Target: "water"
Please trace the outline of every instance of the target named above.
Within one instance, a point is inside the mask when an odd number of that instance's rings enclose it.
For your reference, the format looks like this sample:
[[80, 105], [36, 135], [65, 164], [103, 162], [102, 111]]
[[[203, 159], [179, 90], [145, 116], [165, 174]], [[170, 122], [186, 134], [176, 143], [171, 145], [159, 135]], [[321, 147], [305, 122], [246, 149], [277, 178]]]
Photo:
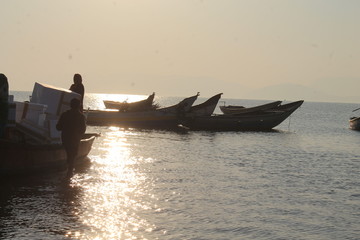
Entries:
[[[360, 239], [360, 182], [359, 177], [360, 163], [359, 132], [348, 130], [348, 121], [353, 109], [360, 107], [356, 104], [306, 102], [273, 132], [197, 132], [181, 133], [151, 130], [124, 129], [117, 127], [88, 127], [88, 132], [101, 132], [102, 136], [97, 139], [89, 156], [91, 163], [76, 170], [76, 174], [69, 180], [61, 173], [53, 175], [1, 182], [0, 215], [0, 239], [7, 239], [297, 239]], [[102, 108], [101, 99], [109, 96], [92, 94], [85, 99], [85, 106]], [[265, 101], [225, 99], [226, 103], [253, 106]], [[161, 105], [176, 103], [180, 98], [155, 98]], [[28, 94], [18, 93], [19, 97], [27, 98]], [[206, 100], [199, 98], [198, 103]]]

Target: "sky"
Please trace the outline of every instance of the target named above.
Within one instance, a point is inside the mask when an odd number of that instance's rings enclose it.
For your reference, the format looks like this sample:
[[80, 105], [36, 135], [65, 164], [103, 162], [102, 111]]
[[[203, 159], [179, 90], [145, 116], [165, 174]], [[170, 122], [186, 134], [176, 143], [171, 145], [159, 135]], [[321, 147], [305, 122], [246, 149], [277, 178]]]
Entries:
[[11, 90], [31, 91], [36, 81], [65, 88], [71, 85], [74, 72], [83, 75], [83, 82], [87, 93], [150, 94], [154, 92], [162, 96], [188, 96], [198, 92], [204, 97], [223, 92], [223, 97], [243, 99], [273, 99], [298, 98], [317, 101], [360, 102], [360, 1], [356, 0], [171, 0], [67, 0], [59, 1], [37, 0], [0, 0], [0, 71], [8, 77]]

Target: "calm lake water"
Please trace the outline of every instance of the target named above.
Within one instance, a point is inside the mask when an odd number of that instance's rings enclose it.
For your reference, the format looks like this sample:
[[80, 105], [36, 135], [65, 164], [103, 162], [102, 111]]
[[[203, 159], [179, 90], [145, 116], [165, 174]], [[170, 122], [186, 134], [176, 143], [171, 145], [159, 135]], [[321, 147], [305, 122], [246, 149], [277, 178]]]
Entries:
[[[66, 179], [65, 173], [46, 176], [4, 181], [0, 185], [1, 190], [0, 207], [0, 239], [272, 239], [317, 239], [360, 239], [360, 132], [348, 130], [348, 118], [357, 115], [351, 111], [358, 108], [358, 104], [306, 102], [273, 132], [195, 132], [181, 133], [152, 130], [124, 129], [119, 127], [88, 127], [88, 132], [98, 132], [102, 134], [96, 141], [89, 156], [91, 163], [78, 169], [72, 179]], [[122, 99], [122, 95], [88, 94], [85, 100], [85, 107], [103, 108], [102, 99]], [[251, 106], [270, 101], [223, 99], [228, 104]], [[177, 103], [181, 98], [163, 98], [155, 97], [155, 101], [164, 106]], [[29, 93], [14, 93], [17, 100], [27, 100]], [[198, 98], [197, 103], [203, 102], [206, 98]]]

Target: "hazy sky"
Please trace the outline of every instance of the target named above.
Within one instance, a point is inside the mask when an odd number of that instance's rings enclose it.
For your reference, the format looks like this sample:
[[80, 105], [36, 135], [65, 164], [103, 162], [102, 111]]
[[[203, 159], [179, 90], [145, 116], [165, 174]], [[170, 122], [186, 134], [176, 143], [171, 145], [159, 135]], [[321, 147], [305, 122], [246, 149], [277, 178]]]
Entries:
[[72, 82], [73, 74], [77, 72], [82, 74], [87, 92], [100, 93], [117, 93], [150, 94], [155, 91], [158, 95], [185, 96], [198, 92], [207, 97], [222, 91], [225, 97], [249, 98], [249, 93], [254, 92], [253, 98], [261, 98], [255, 94], [256, 89], [279, 84], [292, 84], [301, 85], [328, 95], [343, 97], [359, 96], [360, 82], [360, 0], [151, 0], [64, 0], [60, 1], [38, 0], [0, 0], [0, 71], [8, 76], [11, 90], [32, 90], [35, 81], [68, 88]]

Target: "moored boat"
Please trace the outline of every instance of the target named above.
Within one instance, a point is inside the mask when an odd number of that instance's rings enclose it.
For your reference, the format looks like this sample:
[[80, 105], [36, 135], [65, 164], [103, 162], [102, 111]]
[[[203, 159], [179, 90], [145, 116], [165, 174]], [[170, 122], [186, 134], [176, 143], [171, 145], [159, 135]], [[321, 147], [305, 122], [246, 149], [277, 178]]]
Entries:
[[165, 129], [170, 128], [177, 128], [178, 120], [180, 118], [191, 109], [192, 106], [199, 95], [199, 93], [195, 95], [184, 99], [177, 104], [171, 106], [148, 111], [124, 112], [117, 111], [99, 110], [89, 110], [85, 113], [87, 117], [87, 124], [92, 125], [117, 125], [127, 127], [155, 128], [161, 128]]
[[245, 114], [254, 112], [263, 111], [274, 108], [280, 105], [282, 101], [275, 101], [270, 103], [269, 103], [252, 107], [247, 107], [232, 105], [224, 106], [220, 106], [220, 110], [225, 114]]
[[294, 109], [295, 107], [295, 110], [303, 104], [304, 100], [298, 100], [300, 101], [288, 102], [290, 103], [281, 104], [275, 107], [264, 111], [264, 112], [268, 112], [285, 111], [290, 111]]
[[[58, 88], [43, 84], [35, 83], [30, 102], [25, 102], [9, 101], [9, 111], [8, 122], [6, 130], [6, 136], [0, 139], [0, 177], [17, 175], [21, 175], [43, 173], [48, 173], [57, 170], [65, 169], [67, 167], [66, 158], [66, 153], [61, 142], [61, 133], [55, 127], [60, 115], [65, 111], [69, 109], [69, 102], [74, 98], [80, 99], [80, 95], [65, 89]], [[78, 155], [76, 159], [75, 164], [81, 163], [90, 151], [96, 134], [85, 134], [81, 141]]]
[[190, 117], [185, 119], [182, 123], [185, 127], [187, 127], [191, 130], [221, 131], [264, 131], [272, 129], [281, 123], [293, 113], [297, 109], [303, 104], [303, 100], [298, 101], [284, 105], [281, 109], [271, 111], [253, 112], [254, 113], [235, 115], [229, 115], [225, 114], [199, 117]]
[[221, 97], [222, 93], [220, 93], [210, 98], [204, 102], [202, 103], [191, 107], [189, 111], [186, 114], [187, 117], [204, 116], [209, 116], [213, 114], [216, 107]]
[[360, 117], [353, 117], [349, 119], [349, 125], [350, 129], [355, 130], [360, 130]]
[[[53, 144], [55, 143], [37, 143], [33, 141], [16, 141], [1, 139], [0, 142], [0, 177], [18, 176], [23, 175], [45, 174], [57, 171], [67, 170], [66, 152], [61, 143]], [[86, 162], [87, 158], [86, 158], [92, 147], [95, 137], [93, 134], [85, 134], [82, 139], [79, 146], [79, 151], [74, 163], [75, 166]]]
[[157, 107], [153, 104], [154, 96], [155, 98], [155, 93], [152, 94], [147, 97], [149, 98], [140, 101], [132, 102], [128, 102], [126, 101], [122, 102], [106, 100], [103, 100], [104, 104], [107, 109], [114, 109], [118, 110], [122, 112], [128, 112], [141, 111], [152, 110]]

